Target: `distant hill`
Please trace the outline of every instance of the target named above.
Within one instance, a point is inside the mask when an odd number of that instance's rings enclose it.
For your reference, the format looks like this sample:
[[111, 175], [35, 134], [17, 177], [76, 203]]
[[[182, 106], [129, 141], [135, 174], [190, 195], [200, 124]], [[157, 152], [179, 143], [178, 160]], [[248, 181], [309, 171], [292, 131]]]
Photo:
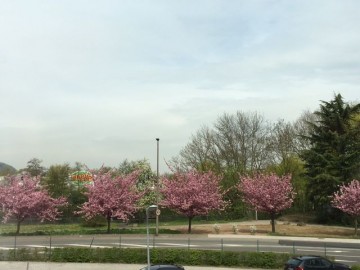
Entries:
[[16, 173], [17, 170], [13, 167], [5, 163], [1, 162], [0, 163], [0, 176], [4, 176], [9, 175]]

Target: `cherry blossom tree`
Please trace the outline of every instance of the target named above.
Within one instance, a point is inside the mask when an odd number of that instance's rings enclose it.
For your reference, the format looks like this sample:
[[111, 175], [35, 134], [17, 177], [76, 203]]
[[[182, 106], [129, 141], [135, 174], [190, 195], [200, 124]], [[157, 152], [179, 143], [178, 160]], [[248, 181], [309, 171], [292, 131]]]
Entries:
[[188, 172], [175, 172], [172, 178], [165, 177], [161, 180], [163, 186], [160, 191], [164, 197], [160, 205], [171, 209], [181, 215], [187, 216], [189, 221], [188, 226], [188, 233], [191, 233], [191, 225], [192, 219], [196, 216], [202, 216], [206, 215], [213, 210], [223, 210], [227, 204], [223, 199], [223, 193], [220, 188], [219, 182], [220, 184], [221, 177], [211, 172], [207, 172], [203, 173], [193, 170]]
[[139, 174], [137, 171], [124, 176], [113, 176], [111, 171], [105, 172], [100, 170], [93, 178], [93, 185], [88, 185], [86, 194], [88, 198], [88, 201], [84, 203], [76, 213], [84, 215], [85, 219], [90, 219], [99, 215], [105, 217], [107, 221], [107, 232], [110, 233], [110, 228], [111, 220], [115, 218], [127, 221], [138, 208], [137, 203], [143, 195], [143, 192], [139, 192], [136, 187], [136, 183], [138, 179]]
[[39, 218], [41, 222], [46, 220], [50, 221], [57, 220], [61, 212], [58, 208], [67, 205], [66, 199], [64, 197], [52, 198], [45, 189], [40, 186], [39, 181], [39, 177], [32, 177], [28, 174], [18, 176], [14, 176], [7, 179], [7, 184], [0, 187], [0, 204], [1, 208], [0, 210], [3, 214], [3, 222], [6, 223], [9, 219], [13, 218], [16, 220], [17, 224], [16, 234], [19, 234], [21, 224], [26, 218], [33, 217]]
[[355, 223], [355, 235], [357, 235], [357, 231], [358, 227], [357, 219], [360, 215], [360, 181], [358, 180], [352, 180], [348, 185], [344, 184], [340, 186], [340, 189], [336, 192], [334, 194], [332, 200], [332, 206], [339, 209], [344, 212], [354, 217]]
[[290, 207], [295, 196], [291, 183], [291, 176], [288, 175], [280, 177], [274, 174], [258, 174], [253, 177], [247, 176], [240, 178], [240, 184], [237, 186], [243, 197], [243, 201], [253, 207], [257, 211], [269, 213], [271, 219], [272, 231], [274, 234], [275, 230], [275, 216], [280, 212]]

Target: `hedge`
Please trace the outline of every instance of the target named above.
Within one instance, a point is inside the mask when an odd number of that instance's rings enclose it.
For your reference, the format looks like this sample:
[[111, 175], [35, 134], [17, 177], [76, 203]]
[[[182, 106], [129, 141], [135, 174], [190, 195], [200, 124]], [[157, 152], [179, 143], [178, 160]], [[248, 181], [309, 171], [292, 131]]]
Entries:
[[[237, 252], [229, 251], [207, 250], [171, 249], [163, 249], [156, 248], [150, 250], [152, 264], [163, 263], [173, 263], [185, 265], [218, 266], [241, 267], [246, 267], [270, 269], [281, 268], [291, 255], [286, 253], [256, 252]], [[21, 249], [6, 251], [0, 251], [0, 260], [23, 261], [40, 261], [63, 262], [114, 263], [137, 264], [146, 264], [147, 260], [147, 249], [141, 249], [107, 248], [89, 248], [68, 247], [64, 248], [55, 248], [51, 249], [45, 248], [25, 249]]]
[[[150, 253], [152, 264], [165, 263], [186, 265], [213, 266], [240, 267], [270, 269], [278, 269], [283, 268], [284, 263], [294, 255], [286, 253], [258, 252], [243, 252], [210, 250], [167, 249], [153, 248]], [[90, 248], [66, 247], [64, 248], [43, 248], [7, 250], [0, 250], [0, 260], [5, 261], [38, 261], [61, 262], [69, 262], [108, 263], [141, 264], [146, 264], [147, 260], [147, 249], [109, 248]], [[360, 265], [353, 265], [351, 270], [360, 270]]]

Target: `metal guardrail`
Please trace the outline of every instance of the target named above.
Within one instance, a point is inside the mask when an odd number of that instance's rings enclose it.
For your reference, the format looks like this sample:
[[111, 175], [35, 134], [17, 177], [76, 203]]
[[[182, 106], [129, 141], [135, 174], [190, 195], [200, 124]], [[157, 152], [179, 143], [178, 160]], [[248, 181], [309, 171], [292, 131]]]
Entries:
[[[229, 237], [223, 238], [219, 236], [215, 238], [194, 236], [180, 236], [173, 235], [159, 237], [151, 236], [150, 248], [173, 248], [210, 250], [231, 251], [271, 252], [299, 255], [310, 254], [331, 257], [349, 264], [360, 264], [360, 259], [358, 255], [360, 252], [360, 241], [356, 241], [347, 243], [338, 242], [314, 241], [308, 241], [266, 238], [262, 239], [258, 238], [233, 238]], [[15, 250], [23, 248], [46, 248], [50, 251], [55, 248], [70, 247], [99, 248], [146, 248], [147, 244], [145, 235], [136, 235], [132, 236], [126, 235], [76, 235], [74, 236], [34, 236], [27, 237], [23, 236], [17, 237], [0, 237], [0, 250]], [[344, 259], [347, 255], [348, 259]]]

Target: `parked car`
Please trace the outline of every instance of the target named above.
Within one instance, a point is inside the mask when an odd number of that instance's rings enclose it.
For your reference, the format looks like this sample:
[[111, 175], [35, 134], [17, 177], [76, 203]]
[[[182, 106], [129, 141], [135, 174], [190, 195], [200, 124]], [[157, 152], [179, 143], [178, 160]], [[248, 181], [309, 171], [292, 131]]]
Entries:
[[284, 266], [284, 270], [325, 270], [329, 269], [334, 270], [349, 270], [352, 268], [351, 267], [345, 264], [333, 262], [323, 257], [319, 256], [316, 256], [308, 255], [306, 256], [302, 256], [294, 257], [288, 260]]
[[[150, 270], [185, 270], [183, 266], [177, 265], [163, 264], [160, 264], [156, 265], [152, 265], [150, 266]], [[141, 270], [148, 270], [148, 266], [145, 267], [140, 269]]]

